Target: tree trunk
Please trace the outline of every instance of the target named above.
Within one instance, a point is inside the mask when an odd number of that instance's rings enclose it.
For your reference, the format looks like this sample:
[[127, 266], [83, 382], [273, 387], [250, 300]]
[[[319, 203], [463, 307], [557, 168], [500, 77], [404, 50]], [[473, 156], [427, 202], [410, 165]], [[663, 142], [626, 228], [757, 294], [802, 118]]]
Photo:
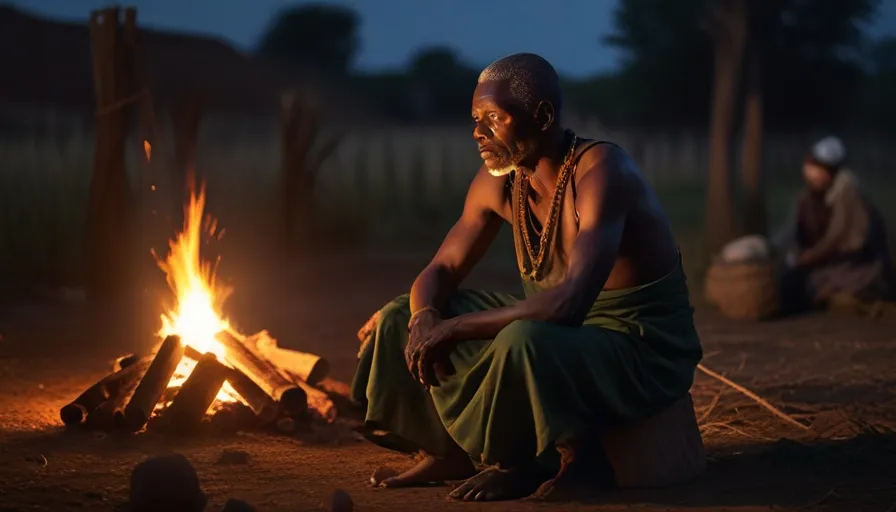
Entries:
[[737, 230], [732, 182], [731, 159], [733, 131], [735, 120], [737, 91], [740, 80], [744, 49], [746, 41], [747, 8], [744, 0], [735, 0], [729, 9], [721, 8], [722, 2], [713, 4], [717, 19], [712, 22], [715, 39], [714, 82], [712, 104], [706, 223], [707, 248], [713, 255], [726, 243], [737, 236]]
[[746, 87], [744, 111], [744, 134], [741, 164], [741, 180], [744, 191], [744, 212], [743, 225], [746, 233], [766, 235], [767, 223], [763, 170], [763, 150], [764, 122], [763, 81], [761, 56], [754, 44], [747, 47], [746, 64]]

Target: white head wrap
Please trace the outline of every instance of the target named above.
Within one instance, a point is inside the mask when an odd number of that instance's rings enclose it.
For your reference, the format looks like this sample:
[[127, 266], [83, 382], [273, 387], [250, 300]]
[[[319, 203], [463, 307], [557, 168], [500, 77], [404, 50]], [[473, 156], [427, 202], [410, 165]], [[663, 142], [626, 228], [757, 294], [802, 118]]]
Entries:
[[846, 149], [841, 139], [835, 136], [829, 136], [820, 140], [813, 145], [810, 152], [812, 158], [820, 164], [829, 167], [836, 168], [841, 166], [845, 160], [846, 154]]

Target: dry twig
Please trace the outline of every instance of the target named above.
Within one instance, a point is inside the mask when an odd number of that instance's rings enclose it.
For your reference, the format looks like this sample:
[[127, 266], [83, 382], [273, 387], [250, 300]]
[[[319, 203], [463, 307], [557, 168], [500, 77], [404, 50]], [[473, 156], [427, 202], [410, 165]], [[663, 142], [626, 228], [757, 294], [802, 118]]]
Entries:
[[803, 430], [809, 430], [809, 427], [801, 423], [777, 408], [767, 401], [748, 389], [734, 382], [720, 374], [698, 363], [697, 368], [707, 375], [718, 380], [745, 395], [753, 400], [758, 404], [766, 409], [786, 422], [795, 426]]
[[708, 407], [704, 411], [698, 421], [698, 423], [702, 423], [707, 420], [709, 416], [714, 409], [718, 403], [721, 397], [725, 390], [722, 390], [715, 396]]
[[711, 428], [724, 428], [748, 438], [759, 439], [767, 441], [775, 441], [774, 439], [757, 434], [752, 434], [744, 430], [734, 426], [727, 422], [713, 422], [701, 426], [701, 431]]

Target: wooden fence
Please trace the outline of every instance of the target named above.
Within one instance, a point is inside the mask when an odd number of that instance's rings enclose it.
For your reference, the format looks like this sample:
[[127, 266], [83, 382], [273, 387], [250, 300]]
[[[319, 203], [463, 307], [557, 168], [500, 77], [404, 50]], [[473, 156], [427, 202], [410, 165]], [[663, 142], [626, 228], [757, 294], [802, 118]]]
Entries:
[[[357, 205], [384, 198], [394, 205], [416, 202], [432, 203], [446, 197], [463, 193], [481, 163], [469, 130], [464, 128], [385, 128], [357, 133], [349, 133], [335, 153], [322, 167], [321, 193], [327, 200]], [[275, 119], [234, 119], [207, 117], [203, 121], [198, 144], [198, 174], [206, 178], [214, 189], [218, 184], [238, 186], [242, 193], [253, 192], [267, 196], [272, 193], [280, 157], [278, 126]], [[0, 180], [5, 180], [9, 173], [27, 173], [34, 179], [55, 180], [62, 172], [70, 181], [77, 174], [84, 180], [88, 179], [93, 147], [92, 134], [84, 128], [83, 120], [68, 122], [54, 116], [51, 127], [12, 137], [0, 137]], [[634, 159], [652, 183], [701, 179], [707, 174], [708, 138], [705, 134], [681, 133], [646, 133], [642, 131], [612, 130], [585, 126], [576, 131], [585, 136], [611, 140], [621, 145]], [[862, 174], [876, 175], [887, 173], [896, 157], [896, 141], [882, 136], [845, 136], [853, 168]], [[801, 159], [813, 137], [805, 134], [769, 134], [766, 139], [766, 168], [770, 174], [798, 173]], [[133, 141], [129, 167], [133, 168], [142, 146], [139, 141]], [[154, 149], [154, 155], [165, 158], [165, 146]]]
[[[317, 200], [328, 221], [347, 229], [358, 227], [369, 237], [413, 237], [442, 232], [459, 211], [465, 191], [481, 163], [468, 128], [386, 128], [348, 134], [334, 155], [322, 167]], [[48, 282], [70, 282], [82, 266], [84, 226], [93, 149], [90, 118], [53, 114], [31, 124], [11, 123], [0, 116], [0, 269], [0, 280], [27, 274]], [[276, 119], [218, 119], [211, 116], [204, 117], [198, 144], [197, 175], [208, 182], [208, 208], [232, 232], [253, 232], [276, 215], [277, 174], [280, 162], [280, 140]], [[707, 137], [685, 133], [665, 134], [618, 130], [611, 131], [577, 126], [579, 134], [613, 140], [626, 148], [653, 184], [700, 180], [706, 175]], [[863, 174], [885, 176], [896, 153], [894, 142], [881, 137], [846, 137], [855, 170]], [[767, 138], [766, 169], [773, 175], [785, 173], [797, 178], [801, 157], [812, 138], [807, 136], [770, 134]], [[158, 168], [174, 162], [171, 141], [164, 136], [153, 145], [153, 159]], [[143, 151], [142, 140], [128, 141], [128, 170], [135, 174]]]

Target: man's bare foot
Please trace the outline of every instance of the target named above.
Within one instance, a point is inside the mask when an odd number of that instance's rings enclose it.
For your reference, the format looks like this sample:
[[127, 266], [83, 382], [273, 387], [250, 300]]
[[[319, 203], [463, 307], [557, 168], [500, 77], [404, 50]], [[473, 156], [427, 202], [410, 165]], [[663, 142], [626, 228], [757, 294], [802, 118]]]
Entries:
[[529, 466], [520, 466], [508, 469], [490, 468], [483, 471], [465, 481], [449, 494], [449, 498], [465, 501], [486, 501], [509, 500], [526, 497], [533, 493], [547, 477], [543, 471], [533, 464]]
[[561, 495], [566, 494], [575, 483], [582, 480], [583, 468], [583, 443], [580, 437], [571, 437], [565, 439], [561, 439], [556, 442], [555, 446], [560, 455], [560, 469], [554, 477], [542, 483], [531, 497], [535, 499], [563, 499]]
[[443, 483], [450, 480], [463, 480], [475, 474], [475, 468], [469, 458], [456, 457], [451, 459], [445, 458], [437, 458], [431, 455], [427, 455], [415, 465], [403, 473], [397, 474], [379, 469], [371, 476], [371, 483], [378, 487], [393, 488], [415, 486], [436, 483]]

